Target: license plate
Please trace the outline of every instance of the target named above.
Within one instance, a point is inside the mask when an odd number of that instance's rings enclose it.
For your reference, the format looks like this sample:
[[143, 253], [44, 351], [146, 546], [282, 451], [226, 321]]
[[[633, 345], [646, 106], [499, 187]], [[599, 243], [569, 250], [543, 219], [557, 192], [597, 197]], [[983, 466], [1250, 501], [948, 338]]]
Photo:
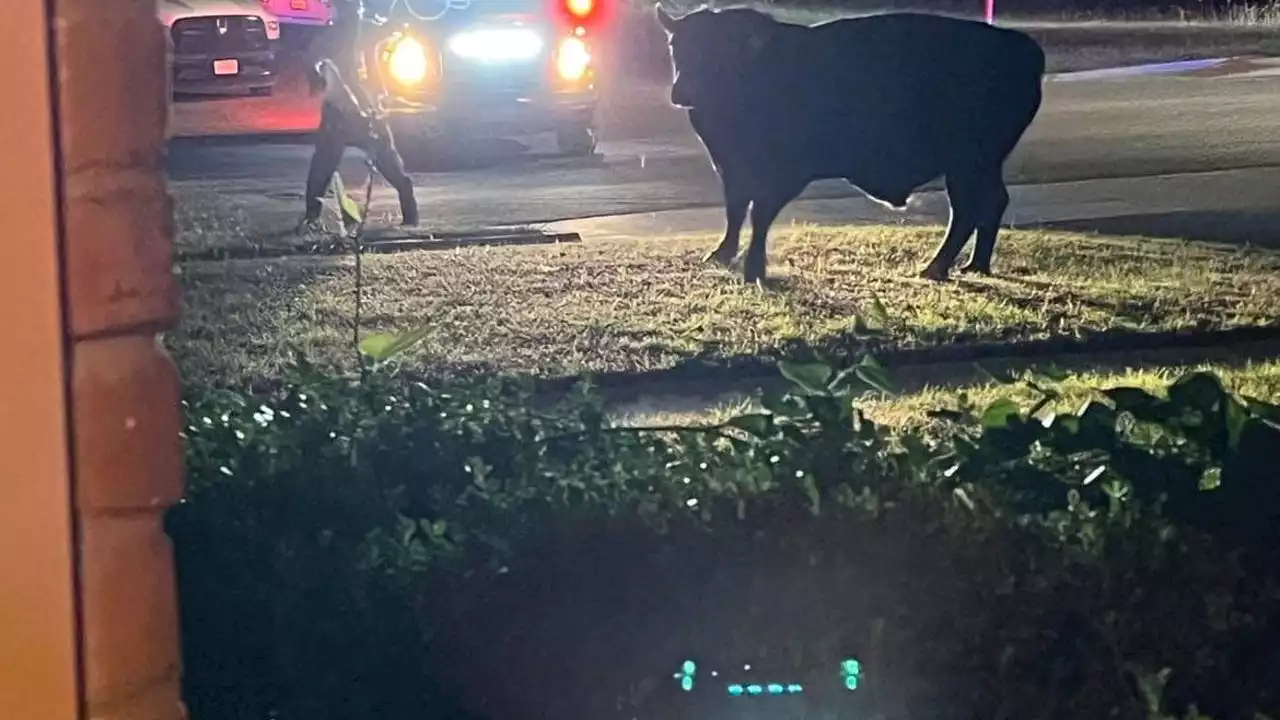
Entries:
[[290, 0], [290, 9], [295, 10], [303, 11], [307, 10], [309, 5], [308, 0]]
[[226, 59], [222, 60], [215, 60], [213, 63], [213, 71], [215, 75], [220, 76], [235, 75], [239, 73], [239, 63], [237, 59]]

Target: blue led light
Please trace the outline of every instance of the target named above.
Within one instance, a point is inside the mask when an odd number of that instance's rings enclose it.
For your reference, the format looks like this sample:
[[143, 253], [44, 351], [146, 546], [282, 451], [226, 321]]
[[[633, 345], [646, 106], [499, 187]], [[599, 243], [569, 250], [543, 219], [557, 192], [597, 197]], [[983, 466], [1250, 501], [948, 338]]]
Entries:
[[803, 692], [803, 687], [799, 684], [791, 684], [787, 686], [787, 692], [790, 694], [795, 694]]
[[694, 686], [694, 676], [696, 672], [696, 663], [691, 660], [686, 660], [682, 663], [681, 672], [676, 673], [674, 677], [679, 680], [682, 690], [686, 692], [691, 692]]
[[728, 686], [728, 693], [732, 696], [740, 696], [744, 694], [745, 690], [744, 686], [740, 684], [732, 684]]
[[851, 691], [858, 689], [862, 672], [860, 664], [856, 659], [846, 659], [841, 662], [841, 674], [845, 687]]
[[749, 695], [760, 695], [763, 691], [763, 687], [757, 684], [752, 684], [747, 686], [747, 691]]
[[767, 685], [767, 690], [770, 695], [778, 695], [782, 694], [785, 690], [784, 686], [780, 684], [775, 683], [771, 683]]

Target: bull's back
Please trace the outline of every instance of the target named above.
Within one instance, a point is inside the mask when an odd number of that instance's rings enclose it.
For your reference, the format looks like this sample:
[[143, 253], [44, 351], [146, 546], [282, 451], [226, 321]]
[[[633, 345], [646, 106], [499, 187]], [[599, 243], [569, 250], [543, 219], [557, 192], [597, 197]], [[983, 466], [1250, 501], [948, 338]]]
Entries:
[[834, 156], [840, 146], [861, 156], [870, 145], [879, 145], [878, 153], [928, 165], [947, 153], [961, 140], [976, 135], [991, 139], [993, 128], [1007, 128], [989, 152], [1001, 152], [1020, 135], [1037, 111], [1045, 54], [1035, 41], [1023, 33], [971, 21], [919, 13], [888, 13], [833, 21], [809, 27], [789, 26], [760, 61], [760, 112], [780, 116], [770, 126], [793, 126], [796, 121], [820, 131], [809, 135], [818, 146], [812, 150]]
[[1039, 86], [1045, 69], [1045, 55], [1037, 42], [1025, 33], [967, 20], [917, 13], [891, 13], [833, 21], [808, 28], [802, 33], [792, 33], [788, 40], [799, 52], [795, 57], [808, 65], [811, 72], [818, 70], [856, 91], [860, 85], [877, 94], [896, 89], [888, 98], [911, 95], [912, 89], [929, 90], [931, 94], [957, 94], [988, 86], [1010, 92], [1026, 92], [1028, 88]]

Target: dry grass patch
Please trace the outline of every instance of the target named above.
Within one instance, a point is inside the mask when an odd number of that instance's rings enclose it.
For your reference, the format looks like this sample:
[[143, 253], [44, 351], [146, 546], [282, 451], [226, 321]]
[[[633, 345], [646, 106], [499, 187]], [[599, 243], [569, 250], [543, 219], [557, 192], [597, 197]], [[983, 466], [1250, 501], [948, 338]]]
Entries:
[[[719, 360], [732, 356], [806, 357], [816, 350], [835, 356], [849, 356], [870, 347], [855, 330], [855, 318], [878, 298], [889, 314], [887, 346], [912, 347], [1122, 331], [1153, 331], [1192, 328], [1212, 329], [1274, 323], [1280, 312], [1280, 254], [1133, 238], [1111, 238], [1060, 232], [1006, 231], [997, 250], [997, 278], [958, 278], [942, 286], [913, 277], [935, 247], [941, 228], [869, 226], [778, 231], [772, 245], [770, 287], [743, 286], [736, 275], [698, 261], [716, 240], [707, 236], [498, 248], [470, 248], [366, 257], [365, 331], [428, 329], [427, 339], [406, 359], [427, 370], [451, 372], [482, 370], [553, 375], [598, 371], [636, 371], [666, 368], [692, 358]], [[188, 375], [234, 381], [275, 375], [296, 346], [315, 361], [350, 368], [354, 273], [350, 259], [190, 264], [184, 269], [186, 312], [182, 327], [168, 339]]]
[[[1089, 372], [1071, 375], [1068, 379], [1052, 385], [1061, 396], [1047, 405], [1046, 410], [1056, 412], [1078, 411], [1083, 403], [1100, 397], [1096, 391], [1118, 387], [1136, 387], [1165, 397], [1165, 388], [1180, 375], [1196, 370], [1209, 371], [1218, 375], [1230, 391], [1271, 402], [1280, 401], [1280, 361], [1266, 361], [1239, 367], [1228, 367], [1213, 363], [1206, 363], [1156, 368], [1132, 369], [1121, 372]], [[941, 429], [940, 425], [927, 416], [929, 411], [943, 409], [958, 410], [966, 400], [980, 409], [1003, 397], [1013, 398], [1025, 409], [1031, 409], [1041, 398], [1041, 394], [1025, 382], [1004, 385], [992, 382], [961, 389], [949, 388], [930, 388], [902, 397], [867, 401], [861, 405], [870, 418], [893, 426]], [[1023, 374], [1022, 379], [1030, 379], [1030, 374]]]

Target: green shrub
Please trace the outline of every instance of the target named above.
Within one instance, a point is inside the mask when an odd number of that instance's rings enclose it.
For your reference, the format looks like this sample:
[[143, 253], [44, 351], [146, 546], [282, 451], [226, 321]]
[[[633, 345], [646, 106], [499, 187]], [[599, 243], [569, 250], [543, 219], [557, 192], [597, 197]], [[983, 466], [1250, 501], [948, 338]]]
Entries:
[[1276, 571], [1265, 562], [1280, 511], [1276, 490], [1277, 407], [1227, 396], [1211, 375], [1189, 375], [1171, 386], [1167, 400], [1115, 389], [1077, 414], [1047, 419], [1005, 402], [953, 416], [961, 430], [945, 441], [889, 432], [864, 418], [854, 402], [865, 389], [889, 386], [883, 370], [867, 360], [838, 374], [821, 365], [783, 365], [794, 389], [765, 403], [769, 413], [740, 416], [714, 428], [611, 428], [589, 390], [544, 409], [511, 380], [433, 387], [378, 368], [359, 382], [319, 375], [304, 367], [267, 396], [191, 390], [187, 400], [188, 497], [169, 516], [179, 567], [187, 696], [194, 720], [447, 717], [702, 718], [725, 711], [723, 688], [707, 683], [681, 694], [671, 676], [685, 657], [711, 669], [755, 662], [818, 689], [839, 658], [856, 655], [868, 669], [865, 690], [833, 697], [842, 714], [962, 717], [1147, 718], [1198, 710], [1222, 719], [1278, 710], [1280, 627]]

